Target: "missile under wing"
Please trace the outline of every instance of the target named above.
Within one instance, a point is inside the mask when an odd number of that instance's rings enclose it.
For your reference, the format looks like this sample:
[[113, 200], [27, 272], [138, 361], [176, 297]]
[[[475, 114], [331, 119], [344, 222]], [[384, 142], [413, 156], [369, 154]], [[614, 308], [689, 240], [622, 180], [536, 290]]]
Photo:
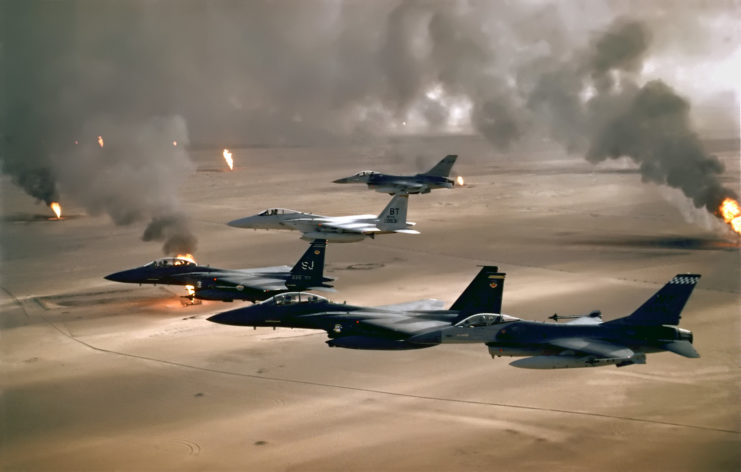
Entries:
[[434, 345], [441, 343], [485, 343], [492, 357], [525, 357], [509, 364], [516, 367], [535, 369], [552, 369], [614, 365], [618, 367], [646, 363], [646, 354], [664, 351], [669, 351], [685, 357], [696, 358], [700, 356], [692, 345], [693, 335], [691, 331], [678, 327], [681, 313], [699, 279], [700, 274], [678, 274], [629, 316], [604, 322], [599, 311], [576, 317], [554, 315], [552, 319], [571, 319], [565, 323], [548, 323], [524, 320], [506, 315], [491, 313], [476, 314], [459, 322], [454, 326], [426, 332], [410, 338], [408, 342]]

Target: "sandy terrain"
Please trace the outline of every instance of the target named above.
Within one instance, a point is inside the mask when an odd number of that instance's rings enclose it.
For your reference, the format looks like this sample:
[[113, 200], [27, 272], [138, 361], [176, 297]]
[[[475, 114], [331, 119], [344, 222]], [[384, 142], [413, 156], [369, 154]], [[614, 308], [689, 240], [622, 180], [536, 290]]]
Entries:
[[[509, 367], [507, 359], [491, 359], [484, 345], [455, 345], [405, 352], [356, 351], [327, 348], [324, 332], [237, 328], [208, 323], [205, 317], [236, 305], [212, 302], [182, 307], [177, 288], [127, 286], [106, 281], [101, 276], [160, 257], [159, 245], [138, 240], [144, 226], [114, 227], [106, 217], [92, 217], [69, 204], [63, 221], [48, 221], [48, 212], [2, 178], [2, 237], [0, 470], [741, 470], [741, 279], [738, 241], [721, 227], [687, 222], [671, 191], [641, 182], [638, 174], [620, 163], [595, 167], [577, 158], [549, 159], [546, 150], [520, 156], [492, 155], [478, 139], [435, 140], [397, 143], [393, 148], [405, 159], [367, 147], [236, 149], [236, 171], [224, 173], [217, 148], [193, 152], [199, 168], [181, 191], [199, 239], [198, 261], [229, 268], [292, 264], [306, 248], [298, 233], [249, 231], [226, 227], [225, 222], [275, 205], [330, 215], [380, 212], [389, 197], [354, 186], [330, 183], [365, 167], [392, 172], [415, 171], [454, 151], [461, 155], [455, 170], [466, 177], [467, 187], [410, 198], [409, 217], [422, 235], [390, 235], [354, 244], [331, 244], [327, 251], [327, 274], [338, 279], [334, 298], [368, 306], [437, 297], [450, 304], [477, 272], [476, 264], [493, 263], [508, 273], [503, 311], [524, 318], [544, 320], [553, 313], [583, 313], [600, 308], [608, 319], [628, 314], [677, 272], [699, 272], [703, 276], [684, 312], [682, 327], [693, 330], [700, 359], [688, 359], [668, 353], [649, 355], [647, 365], [533, 372]], [[727, 184], [739, 187], [738, 148], [719, 151], [729, 167]]]

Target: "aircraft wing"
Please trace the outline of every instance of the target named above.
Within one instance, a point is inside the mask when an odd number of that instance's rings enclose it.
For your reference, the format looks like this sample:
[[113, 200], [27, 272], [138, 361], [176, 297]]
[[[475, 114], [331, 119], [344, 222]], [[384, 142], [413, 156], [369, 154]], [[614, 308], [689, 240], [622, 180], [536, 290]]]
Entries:
[[273, 266], [257, 268], [249, 268], [236, 270], [226, 271], [225, 272], [227, 275], [252, 274], [252, 275], [265, 273], [284, 272], [289, 272], [292, 266], [282, 265], [280, 266]]
[[235, 270], [223, 270], [216, 272], [202, 272], [183, 274], [182, 277], [176, 277], [190, 280], [194, 278], [201, 281], [205, 285], [226, 285], [233, 286], [242, 285], [253, 288], [259, 289], [280, 290], [285, 289], [284, 279], [273, 274], [286, 274], [292, 269], [288, 266], [273, 266], [269, 267]]
[[346, 220], [348, 221], [333, 221], [323, 222], [319, 224], [319, 228], [328, 228], [335, 229], [346, 232], [360, 233], [377, 232], [381, 231], [375, 224], [359, 221]]
[[560, 338], [551, 340], [547, 343], [559, 348], [592, 355], [598, 356], [602, 358], [631, 358], [635, 353], [630, 349], [624, 346], [593, 339], [572, 337], [570, 338]]
[[285, 290], [286, 288], [284, 280], [267, 276], [246, 275], [232, 274], [214, 277], [213, 281], [217, 286], [221, 284], [232, 286], [242, 285], [251, 288], [263, 290]]
[[[423, 189], [426, 185], [416, 181], [406, 180], [395, 180], [390, 182], [386, 185], [391, 186], [398, 187], [402, 189], [409, 190], [419, 190]], [[382, 182], [379, 186], [385, 186]]]
[[444, 309], [444, 302], [436, 299], [425, 299], [416, 301], [398, 304], [386, 305], [375, 307], [387, 310], [400, 311], [411, 311], [434, 310], [440, 310]]
[[360, 320], [360, 324], [375, 328], [379, 328], [384, 330], [391, 331], [409, 336], [417, 334], [428, 329], [449, 327], [450, 323], [439, 320], [433, 320], [421, 317], [407, 316], [397, 316], [391, 317], [386, 316], [382, 317], [374, 318], [373, 317]]

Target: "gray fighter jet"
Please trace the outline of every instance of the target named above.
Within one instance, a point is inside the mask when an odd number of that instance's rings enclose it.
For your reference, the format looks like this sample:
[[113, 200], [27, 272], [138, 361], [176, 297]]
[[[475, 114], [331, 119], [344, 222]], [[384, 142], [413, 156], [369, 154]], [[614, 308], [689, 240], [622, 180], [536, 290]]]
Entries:
[[105, 276], [107, 280], [129, 283], [191, 286], [191, 293], [187, 298], [193, 299], [226, 301], [230, 302], [236, 299], [253, 301], [262, 300], [289, 290], [330, 290], [332, 286], [326, 283], [335, 279], [323, 277], [324, 260], [326, 240], [315, 240], [306, 251], [293, 268], [286, 266], [279, 266], [236, 270], [222, 269], [198, 265], [191, 259], [184, 257], [171, 257], [158, 259], [140, 267], [115, 273]]
[[360, 241], [368, 237], [373, 238], [378, 234], [400, 233], [411, 234], [419, 234], [417, 230], [408, 229], [416, 223], [406, 222], [408, 195], [395, 195], [378, 217], [370, 214], [333, 217], [324, 216], [287, 209], [276, 208], [264, 210], [256, 215], [230, 221], [227, 225], [240, 228], [291, 230], [297, 230], [303, 233], [301, 238], [305, 240], [324, 239], [331, 242], [351, 242]]
[[366, 183], [368, 187], [379, 192], [394, 194], [412, 194], [429, 193], [432, 189], [445, 188], [452, 188], [456, 182], [448, 178], [452, 167], [457, 159], [457, 155], [448, 155], [427, 172], [414, 175], [405, 176], [391, 175], [369, 170], [362, 171], [348, 177], [335, 180], [334, 183]]
[[258, 304], [221, 313], [208, 318], [209, 321], [228, 325], [251, 326], [293, 327], [325, 330], [330, 338], [327, 344], [331, 347], [380, 350], [402, 350], [429, 347], [433, 344], [407, 342], [412, 336], [450, 326], [474, 313], [500, 311], [502, 290], [500, 282], [502, 275], [497, 273], [497, 267], [484, 267], [450, 308], [444, 311], [440, 300], [422, 300], [403, 304], [372, 307], [366, 307], [335, 303], [312, 293], [290, 292], [277, 295]]
[[680, 315], [701, 275], [695, 274], [678, 274], [662, 288], [629, 316], [603, 322], [599, 310], [584, 316], [566, 316], [552, 315], [551, 320], [572, 319], [564, 324], [527, 321], [494, 311], [472, 315], [453, 326], [428, 331], [409, 338], [407, 343], [436, 345], [442, 343], [486, 343], [492, 357], [508, 356], [513, 357], [528, 356], [510, 363], [514, 367], [537, 369], [589, 367], [612, 365], [619, 367], [646, 363], [646, 353], [669, 351], [686, 357], [695, 358], [700, 357], [692, 345], [693, 333], [678, 327]]

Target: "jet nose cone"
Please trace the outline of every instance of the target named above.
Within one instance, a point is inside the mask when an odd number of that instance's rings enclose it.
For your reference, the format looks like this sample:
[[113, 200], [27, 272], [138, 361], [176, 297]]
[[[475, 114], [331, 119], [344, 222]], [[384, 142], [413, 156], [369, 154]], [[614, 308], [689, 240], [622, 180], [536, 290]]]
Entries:
[[226, 319], [223, 313], [213, 315], [207, 318], [207, 320], [215, 323], [224, 324], [230, 324], [224, 322]]
[[341, 184], [344, 183], [348, 183], [350, 182], [350, 178], [348, 177], [344, 178], [342, 178], [334, 180], [333, 183], [337, 183]]
[[246, 217], [233, 220], [228, 222], [227, 225], [232, 227], [243, 228], [249, 228], [256, 227], [256, 222], [254, 216], [249, 216], [251, 217]]
[[441, 334], [439, 330], [420, 334], [411, 337], [407, 340], [409, 343], [425, 345], [435, 345], [441, 343]]
[[229, 325], [242, 325], [249, 324], [247, 317], [240, 314], [240, 312], [230, 311], [222, 312], [207, 318], [207, 320], [215, 323]]
[[105, 279], [110, 281], [127, 283], [128, 282], [136, 282], [133, 272], [129, 270], [117, 272], [104, 276]]

